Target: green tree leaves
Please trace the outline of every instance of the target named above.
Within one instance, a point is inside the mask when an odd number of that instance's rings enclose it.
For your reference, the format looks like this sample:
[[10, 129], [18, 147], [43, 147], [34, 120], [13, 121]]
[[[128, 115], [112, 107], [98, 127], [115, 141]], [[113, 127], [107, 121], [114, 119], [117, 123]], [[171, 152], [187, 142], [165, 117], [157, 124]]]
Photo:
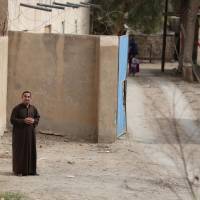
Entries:
[[118, 0], [94, 0], [93, 3], [102, 5], [100, 10], [95, 10], [94, 15], [94, 20], [95, 24], [94, 29], [95, 33], [102, 34], [118, 34], [119, 31], [123, 29], [124, 24], [127, 24], [131, 29], [145, 33], [154, 33], [160, 31], [162, 27], [162, 18], [164, 7], [164, 0], [122, 0], [124, 1]]

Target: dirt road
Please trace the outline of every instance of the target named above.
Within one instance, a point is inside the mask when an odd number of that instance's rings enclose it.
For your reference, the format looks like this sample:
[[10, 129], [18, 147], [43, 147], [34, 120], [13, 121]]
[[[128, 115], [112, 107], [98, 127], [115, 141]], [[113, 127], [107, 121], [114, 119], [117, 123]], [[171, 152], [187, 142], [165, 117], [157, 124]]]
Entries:
[[41, 176], [33, 177], [16, 177], [11, 175], [11, 138], [9, 134], [2, 138], [0, 149], [0, 192], [10, 191], [24, 193], [29, 199], [46, 200], [52, 199], [65, 200], [162, 200], [187, 200], [200, 199], [200, 185], [199, 181], [200, 175], [200, 133], [199, 129], [200, 109], [200, 86], [197, 84], [191, 84], [184, 82], [179, 78], [171, 76], [167, 74], [163, 75], [156, 69], [156, 65], [143, 65], [143, 71], [137, 76], [128, 78], [127, 112], [128, 122], [128, 134], [119, 139], [116, 143], [108, 145], [93, 144], [85, 143], [73, 143], [62, 138], [50, 136], [38, 135], [38, 169]]

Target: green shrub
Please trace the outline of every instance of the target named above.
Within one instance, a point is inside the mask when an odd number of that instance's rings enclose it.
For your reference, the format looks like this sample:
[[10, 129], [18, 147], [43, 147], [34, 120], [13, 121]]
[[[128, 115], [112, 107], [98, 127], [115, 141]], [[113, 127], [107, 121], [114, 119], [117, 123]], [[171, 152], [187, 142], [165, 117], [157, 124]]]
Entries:
[[25, 200], [28, 198], [25, 198], [25, 196], [23, 194], [10, 192], [6, 192], [4, 193], [0, 193], [0, 200]]

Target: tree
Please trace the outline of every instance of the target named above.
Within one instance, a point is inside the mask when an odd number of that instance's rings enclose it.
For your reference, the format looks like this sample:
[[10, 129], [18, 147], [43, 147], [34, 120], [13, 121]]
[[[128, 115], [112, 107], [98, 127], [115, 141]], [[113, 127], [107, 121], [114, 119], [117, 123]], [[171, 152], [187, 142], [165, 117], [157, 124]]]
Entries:
[[98, 9], [95, 9], [94, 16], [94, 34], [118, 34], [124, 30], [124, 24], [126, 24], [133, 29], [145, 33], [152, 33], [160, 31], [162, 26], [162, 14], [164, 5], [163, 0], [122, 0], [124, 1], [118, 0], [94, 0], [93, 3], [98, 4], [102, 7]]
[[198, 13], [200, 5], [200, 1], [198, 0], [181, 0], [181, 25], [182, 45], [182, 49], [179, 62], [179, 68], [182, 68], [184, 78], [189, 81], [193, 81], [193, 74], [192, 70], [193, 62], [192, 57], [194, 45], [195, 27]]
[[175, 12], [175, 13], [180, 14], [180, 32], [181, 44], [179, 57], [179, 61], [178, 72], [183, 73], [183, 77], [187, 80], [189, 81], [193, 81], [193, 72], [192, 68], [193, 64], [193, 52], [195, 52], [195, 48], [197, 48], [197, 44], [194, 43], [196, 43], [198, 30], [197, 31], [198, 26], [197, 21], [197, 16], [199, 9], [200, 5], [200, 1], [198, 0], [171, 0], [171, 4]]
[[2, 0], [0, 0], [0, 6], [1, 4], [0, 11], [0, 36], [3, 36], [7, 34], [7, 30], [8, 18], [7, 19], [8, 11], [8, 1]]

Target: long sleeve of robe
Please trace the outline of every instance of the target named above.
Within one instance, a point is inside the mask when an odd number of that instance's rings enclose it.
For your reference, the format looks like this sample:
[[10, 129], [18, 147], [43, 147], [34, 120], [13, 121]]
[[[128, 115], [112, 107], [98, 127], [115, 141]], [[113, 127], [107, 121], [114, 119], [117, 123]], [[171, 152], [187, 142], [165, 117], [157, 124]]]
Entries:
[[[11, 116], [10, 121], [13, 126], [12, 144], [13, 150], [13, 170], [14, 174], [29, 175], [34, 175], [37, 173], [36, 170], [36, 162], [37, 158], [36, 147], [36, 142], [35, 127], [38, 125], [40, 116], [37, 110], [33, 105], [29, 105], [28, 107], [24, 104], [18, 104], [13, 110]], [[34, 123], [30, 125], [26, 124], [23, 120], [28, 117], [30, 117], [34, 119]]]

